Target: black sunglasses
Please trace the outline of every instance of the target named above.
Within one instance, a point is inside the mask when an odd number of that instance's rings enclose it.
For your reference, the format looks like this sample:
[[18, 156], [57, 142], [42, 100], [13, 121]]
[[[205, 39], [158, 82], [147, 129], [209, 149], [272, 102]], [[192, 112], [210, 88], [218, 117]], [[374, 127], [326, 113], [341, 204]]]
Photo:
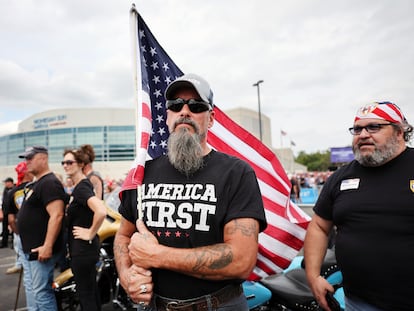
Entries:
[[179, 98], [172, 100], [167, 100], [166, 103], [166, 108], [174, 112], [180, 112], [185, 104], [187, 104], [189, 108], [192, 113], [199, 113], [212, 110], [211, 109], [211, 107], [208, 103], [194, 99], [185, 100], [181, 98]]
[[383, 123], [385, 124], [379, 123], [373, 123], [365, 126], [356, 126], [349, 128], [350, 133], [353, 135], [359, 135], [361, 134], [363, 129], [365, 129], [370, 134], [379, 132], [382, 128], [382, 127], [390, 125], [395, 125], [392, 123]]
[[69, 160], [65, 160], [67, 161], [62, 161], [61, 164], [62, 166], [65, 165], [65, 164], [70, 166], [71, 165], [77, 161]]

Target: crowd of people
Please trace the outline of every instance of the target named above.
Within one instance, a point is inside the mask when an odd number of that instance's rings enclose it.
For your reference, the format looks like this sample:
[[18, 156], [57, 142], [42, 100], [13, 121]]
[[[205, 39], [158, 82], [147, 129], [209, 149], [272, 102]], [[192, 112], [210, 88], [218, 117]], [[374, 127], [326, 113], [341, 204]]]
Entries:
[[[208, 129], [214, 124], [215, 116], [213, 94], [208, 83], [197, 75], [187, 74], [170, 83], [165, 92], [169, 136], [167, 154], [146, 162], [142, 183], [136, 181], [123, 186], [119, 210], [122, 220], [114, 241], [114, 256], [121, 285], [140, 310], [157, 311], [173, 310], [248, 311], [248, 305], [241, 284], [251, 273], [256, 262], [258, 247], [258, 236], [267, 226], [261, 194], [254, 170], [248, 163], [210, 148], [207, 142]], [[300, 188], [319, 188], [320, 192], [306, 235], [304, 250], [307, 278], [314, 296], [322, 308], [331, 311], [325, 296], [335, 288], [319, 275], [331, 232], [336, 232], [335, 247], [338, 264], [343, 274], [346, 311], [414, 310], [414, 303], [410, 296], [413, 291], [411, 265], [414, 259], [414, 174], [410, 168], [414, 156], [413, 149], [407, 146], [413, 130], [399, 107], [389, 102], [380, 102], [359, 109], [350, 130], [355, 160], [334, 172], [311, 172], [291, 176], [293, 202], [300, 202]], [[48, 149], [42, 146], [29, 147], [19, 156], [25, 160], [17, 165], [18, 181], [14, 187], [12, 178], [5, 179], [3, 210], [14, 235], [18, 257], [17, 267], [23, 267], [26, 299], [29, 310], [57, 310], [55, 298], [51, 287], [54, 268], [67, 244], [82, 310], [101, 310], [95, 279], [99, 243], [97, 232], [106, 214], [103, 202], [106, 187], [112, 188], [91, 168], [94, 159], [93, 146], [86, 145], [62, 151], [62, 165], [70, 182], [62, 182], [48, 167]], [[390, 274], [385, 272], [390, 263], [395, 263]]]
[[23, 270], [23, 282], [25, 289], [28, 311], [47, 310], [58, 310], [52, 286], [54, 271], [58, 265], [62, 269], [71, 267], [75, 280], [82, 310], [101, 310], [99, 295], [96, 283], [96, 271], [95, 267], [99, 253], [99, 242], [97, 232], [106, 215], [106, 208], [104, 204], [105, 184], [99, 174], [92, 169], [92, 163], [95, 158], [93, 147], [89, 145], [83, 145], [76, 149], [68, 149], [63, 151], [61, 163], [68, 178], [63, 179], [49, 169], [48, 150], [43, 146], [30, 146], [18, 157], [24, 159], [15, 168], [17, 175], [17, 183], [10, 176], [4, 181], [5, 185], [2, 202], [3, 226], [2, 247], [8, 247], [8, 235], [13, 234], [13, 242], [17, 257], [15, 265], [7, 270], [6, 273], [14, 273]]
[[[317, 194], [319, 194], [325, 183], [328, 178], [332, 175], [333, 171], [328, 171], [324, 172], [307, 172], [291, 174], [287, 174], [291, 183], [291, 191], [290, 196], [291, 200], [295, 203], [302, 203], [301, 193], [301, 189], [315, 189]], [[315, 199], [316, 201], [317, 197], [316, 195]]]

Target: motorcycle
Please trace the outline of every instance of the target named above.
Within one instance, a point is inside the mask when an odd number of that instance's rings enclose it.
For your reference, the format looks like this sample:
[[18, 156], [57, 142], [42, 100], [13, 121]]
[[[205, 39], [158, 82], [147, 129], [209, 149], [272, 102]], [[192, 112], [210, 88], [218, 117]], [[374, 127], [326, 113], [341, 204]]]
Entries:
[[[243, 283], [250, 310], [253, 311], [287, 311], [312, 310], [317, 311], [322, 310], [313, 296], [307, 281], [304, 266], [303, 256], [297, 256], [292, 262], [289, 267], [279, 274], [268, 276], [256, 282], [251, 282], [247, 281]], [[342, 274], [336, 263], [335, 254], [333, 249], [328, 249], [321, 270], [321, 276], [334, 286], [335, 292], [333, 296], [339, 305], [339, 310], [345, 310], [343, 287], [342, 289]], [[249, 301], [254, 298], [252, 302]]]

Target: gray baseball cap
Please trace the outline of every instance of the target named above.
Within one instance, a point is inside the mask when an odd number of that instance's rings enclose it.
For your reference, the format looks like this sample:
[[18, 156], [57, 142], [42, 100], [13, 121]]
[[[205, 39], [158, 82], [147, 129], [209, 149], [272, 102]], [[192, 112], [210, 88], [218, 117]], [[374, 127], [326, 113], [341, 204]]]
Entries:
[[32, 147], [27, 147], [24, 153], [18, 155], [20, 156], [17, 157], [22, 158], [29, 159], [33, 158], [35, 154], [39, 153], [48, 154], [48, 151], [46, 147], [42, 146], [30, 146]]
[[190, 73], [182, 76], [178, 78], [168, 85], [165, 92], [165, 97], [167, 100], [176, 99], [172, 97], [176, 91], [180, 88], [185, 87], [190, 87], [194, 88], [199, 95], [202, 100], [208, 103], [214, 108], [213, 99], [213, 93], [209, 86], [208, 82], [201, 77], [195, 74]]

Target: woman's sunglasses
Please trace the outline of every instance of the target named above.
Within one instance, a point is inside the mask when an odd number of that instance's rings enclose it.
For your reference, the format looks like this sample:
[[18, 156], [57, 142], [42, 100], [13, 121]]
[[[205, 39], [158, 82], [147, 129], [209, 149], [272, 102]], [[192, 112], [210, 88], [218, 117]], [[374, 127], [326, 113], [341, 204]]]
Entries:
[[69, 160], [65, 160], [67, 161], [62, 161], [61, 164], [62, 166], [66, 164], [67, 165], [69, 166], [76, 162], [77, 161]]

